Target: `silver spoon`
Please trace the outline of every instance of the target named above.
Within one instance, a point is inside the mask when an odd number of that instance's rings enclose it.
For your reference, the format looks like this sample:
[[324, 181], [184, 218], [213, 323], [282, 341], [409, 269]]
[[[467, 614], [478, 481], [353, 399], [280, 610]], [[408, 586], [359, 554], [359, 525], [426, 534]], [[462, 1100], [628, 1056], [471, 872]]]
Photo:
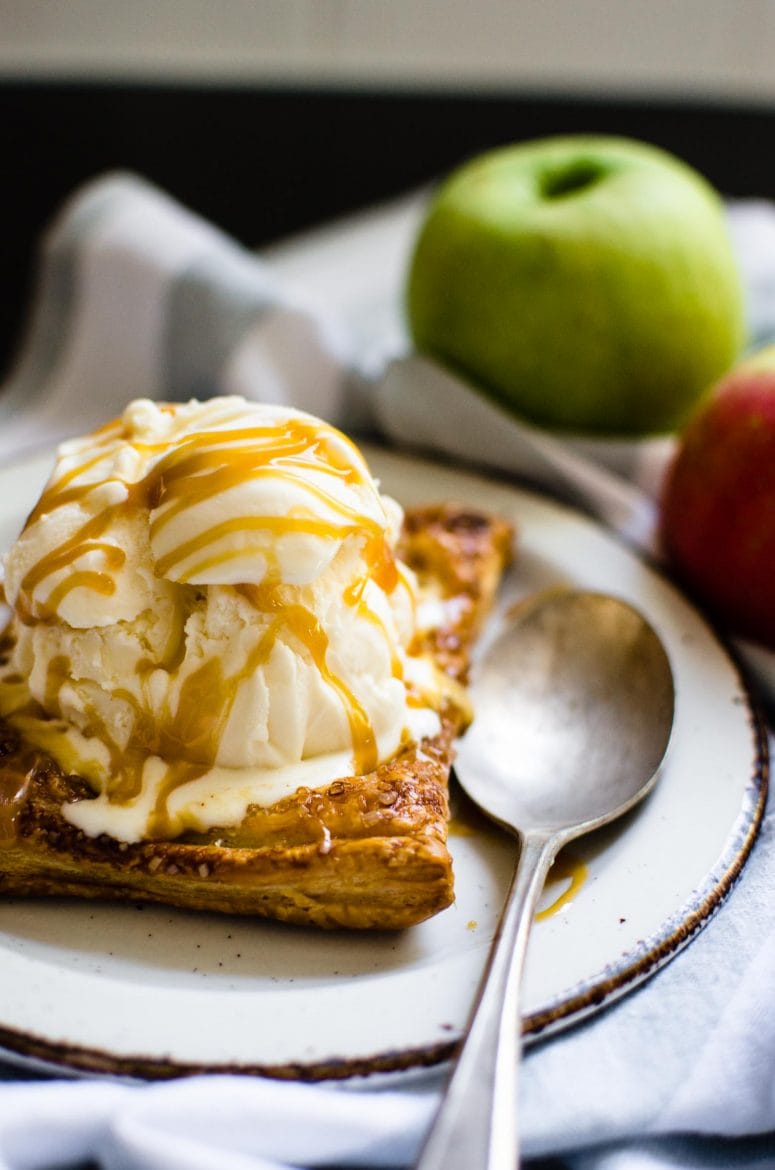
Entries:
[[519, 987], [530, 926], [546, 875], [559, 850], [572, 839], [604, 825], [633, 807], [654, 786], [666, 751], [673, 723], [674, 691], [670, 664], [660, 639], [637, 611], [615, 597], [569, 589], [557, 589], [542, 594], [516, 608], [505, 630], [484, 655], [471, 688], [476, 718], [460, 745], [455, 771], [462, 785], [479, 807], [521, 839], [519, 859], [466, 1036], [418, 1165], [418, 1170], [511, 1170], [518, 1164], [517, 1076], [520, 1047]]

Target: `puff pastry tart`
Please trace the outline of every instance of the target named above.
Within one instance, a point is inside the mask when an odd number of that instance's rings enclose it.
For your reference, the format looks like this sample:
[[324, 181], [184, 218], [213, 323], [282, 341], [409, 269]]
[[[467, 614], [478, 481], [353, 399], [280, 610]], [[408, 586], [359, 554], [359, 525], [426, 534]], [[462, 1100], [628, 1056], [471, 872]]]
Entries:
[[[470, 719], [464, 688], [470, 651], [512, 553], [513, 531], [497, 517], [449, 503], [380, 516], [363, 494], [356, 508], [341, 486], [373, 487], [359, 453], [334, 430], [295, 412], [266, 418], [238, 399], [175, 408], [133, 403], [134, 415], [62, 449], [56, 471], [8, 561], [6, 591], [13, 614], [0, 655], [0, 894], [153, 901], [191, 909], [260, 916], [322, 927], [393, 929], [417, 923], [451, 904], [454, 880], [447, 846], [448, 784], [454, 741]], [[277, 508], [259, 493], [282, 486]], [[385, 646], [384, 680], [374, 664]], [[298, 496], [312, 485], [313, 507]], [[391, 702], [399, 714], [379, 722]]]

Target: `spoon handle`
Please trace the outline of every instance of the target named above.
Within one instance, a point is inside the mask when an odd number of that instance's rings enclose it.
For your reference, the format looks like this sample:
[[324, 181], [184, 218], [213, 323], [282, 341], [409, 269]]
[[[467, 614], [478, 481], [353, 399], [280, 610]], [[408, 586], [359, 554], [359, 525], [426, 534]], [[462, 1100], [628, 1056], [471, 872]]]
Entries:
[[417, 1170], [515, 1170], [518, 1158], [518, 1063], [521, 1049], [519, 991], [530, 926], [547, 873], [560, 845], [554, 837], [526, 835], [523, 839], [521, 852], [462, 1048], [417, 1165]]

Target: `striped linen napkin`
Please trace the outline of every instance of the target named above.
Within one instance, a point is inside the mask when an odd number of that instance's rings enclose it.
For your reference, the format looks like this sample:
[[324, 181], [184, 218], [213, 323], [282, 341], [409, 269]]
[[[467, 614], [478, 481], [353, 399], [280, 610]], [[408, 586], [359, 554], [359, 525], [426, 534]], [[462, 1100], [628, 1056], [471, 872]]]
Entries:
[[[414, 359], [401, 356], [383, 373], [366, 372], [358, 346], [340, 324], [278, 283], [270, 267], [133, 175], [111, 175], [88, 186], [66, 205], [43, 242], [38, 290], [17, 367], [0, 395], [0, 460], [11, 461], [116, 416], [131, 397], [178, 399], [226, 392], [293, 404], [355, 431], [380, 433], [397, 442], [426, 446], [571, 488], [600, 516], [643, 544], [652, 516], [646, 493], [585, 454], [542, 444], [545, 437], [513, 425], [458, 387], [443, 386], [422, 413], [413, 390]], [[775, 1167], [775, 899], [775, 814], [769, 808], [760, 839], [741, 881], [710, 927], [654, 979], [594, 1019], [527, 1051], [521, 1087], [523, 1149], [535, 1166], [581, 1170], [724, 1166]], [[321, 1087], [222, 1077], [147, 1086], [52, 1080], [22, 1074], [8, 1066], [0, 1075], [0, 1170], [39, 1170], [96, 1163], [110, 1170], [404, 1166], [411, 1165], [438, 1098], [442, 1074], [433, 1071], [405, 1082]], [[746, 257], [752, 321], [761, 340], [775, 322], [775, 216], [767, 204], [731, 210], [733, 229]], [[434, 403], [452, 392], [467, 424], [450, 427]], [[616, 470], [641, 477], [637, 454], [632, 467]]]
[[117, 174], [100, 179], [74, 195], [42, 240], [36, 291], [17, 363], [0, 396], [0, 460], [16, 458], [101, 424], [120, 413], [129, 400], [145, 397], [175, 401], [231, 393], [294, 405], [328, 416], [341, 412], [347, 356], [337, 333], [278, 288], [268, 269], [229, 238], [136, 176]]

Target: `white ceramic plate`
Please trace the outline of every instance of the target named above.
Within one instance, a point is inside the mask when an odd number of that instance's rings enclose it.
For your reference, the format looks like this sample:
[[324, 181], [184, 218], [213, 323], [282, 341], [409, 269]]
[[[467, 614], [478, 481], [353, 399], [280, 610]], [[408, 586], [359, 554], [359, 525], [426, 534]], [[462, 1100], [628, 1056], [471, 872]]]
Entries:
[[[463, 814], [451, 839], [455, 859], [457, 900], [454, 906], [418, 928], [394, 934], [319, 933], [268, 923], [124, 905], [12, 900], [0, 902], [0, 1042], [8, 1055], [67, 1068], [153, 1076], [204, 1069], [253, 1071], [308, 1078], [408, 1067], [441, 1060], [460, 1033], [480, 975], [512, 867], [513, 847], [508, 837]], [[565, 582], [613, 592], [638, 605], [668, 646], [676, 682], [676, 726], [662, 781], [645, 805], [619, 825], [575, 846], [575, 858], [588, 872], [573, 897], [534, 927], [527, 966], [525, 991], [526, 1027], [531, 1037], [574, 1021], [635, 985], [672, 956], [711, 916], [738, 875], [753, 841], [764, 801], [766, 744], [734, 664], [707, 625], [665, 580], [596, 524], [546, 499], [454, 470], [375, 450], [369, 455], [385, 489], [407, 503], [451, 498], [498, 511], [514, 519], [520, 531], [518, 563], [506, 582], [503, 603], [549, 584]], [[0, 547], [12, 541], [47, 472], [49, 462], [39, 460], [0, 472]], [[563, 883], [554, 879], [544, 896], [547, 905], [564, 892]]]

